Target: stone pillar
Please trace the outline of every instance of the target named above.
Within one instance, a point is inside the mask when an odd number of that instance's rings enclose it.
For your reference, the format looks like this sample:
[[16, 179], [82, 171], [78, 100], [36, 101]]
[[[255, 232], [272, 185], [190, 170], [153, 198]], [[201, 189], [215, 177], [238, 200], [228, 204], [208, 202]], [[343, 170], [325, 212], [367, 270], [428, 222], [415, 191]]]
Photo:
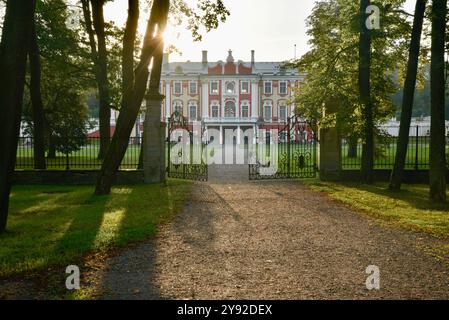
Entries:
[[[336, 181], [340, 180], [342, 167], [341, 166], [341, 138], [337, 127], [325, 128], [327, 129], [319, 128], [319, 157], [319, 166], [320, 179], [324, 181]], [[336, 103], [326, 103], [325, 113], [335, 113], [337, 109]]]
[[147, 104], [145, 121], [144, 126], [144, 155], [143, 160], [144, 176], [144, 180], [147, 184], [164, 182], [166, 180], [165, 163], [165, 134], [166, 136], [165, 124], [161, 122], [161, 105], [163, 97], [164, 96], [159, 95], [155, 96], [149, 96], [146, 103]]
[[237, 127], [237, 134], [236, 141], [237, 145], [240, 145], [241, 143], [241, 128], [239, 124]]

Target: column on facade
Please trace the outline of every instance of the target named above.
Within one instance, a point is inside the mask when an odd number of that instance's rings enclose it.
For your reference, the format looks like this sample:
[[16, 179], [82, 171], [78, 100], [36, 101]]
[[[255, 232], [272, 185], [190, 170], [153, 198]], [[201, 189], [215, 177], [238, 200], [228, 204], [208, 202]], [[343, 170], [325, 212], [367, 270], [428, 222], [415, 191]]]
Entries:
[[201, 103], [202, 113], [202, 118], [208, 118], [209, 116], [209, 94], [208, 81], [203, 80], [201, 83], [202, 85], [202, 91], [201, 89], [202, 96]]
[[165, 92], [166, 96], [165, 95], [166, 111], [166, 116], [165, 114], [167, 121], [171, 114], [171, 84], [170, 86], [171, 81], [166, 81], [166, 88]]
[[220, 126], [220, 144], [222, 145], [224, 143], [223, 130], [223, 126]]
[[252, 117], [258, 118], [259, 117], [258, 99], [259, 96], [258, 87], [259, 86], [258, 81], [251, 81], [251, 93], [252, 98], [251, 105], [251, 111]]
[[240, 145], [241, 143], [241, 128], [239, 124], [237, 127], [237, 139], [236, 137], [237, 141], [237, 145]]

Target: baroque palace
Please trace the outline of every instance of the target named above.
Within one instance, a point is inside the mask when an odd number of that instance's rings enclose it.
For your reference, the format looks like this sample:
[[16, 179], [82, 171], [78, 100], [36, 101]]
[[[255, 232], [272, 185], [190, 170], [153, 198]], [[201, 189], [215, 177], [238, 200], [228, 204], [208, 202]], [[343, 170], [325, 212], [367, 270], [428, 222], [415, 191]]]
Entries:
[[202, 62], [169, 62], [169, 55], [165, 54], [163, 64], [160, 91], [165, 97], [162, 107], [162, 121], [165, 122], [175, 112], [180, 113], [191, 122], [196, 121], [202, 122], [206, 132], [211, 129], [220, 130], [220, 143], [225, 143], [225, 129], [237, 129], [237, 144], [241, 143], [240, 135], [241, 131], [265, 129], [279, 128], [285, 124], [294, 111], [294, 106], [288, 103], [293, 93], [293, 89], [298, 87], [304, 79], [304, 75], [299, 74], [297, 70], [283, 68], [281, 62], [255, 62], [255, 51], [251, 52], [251, 62], [235, 61], [230, 49], [226, 61], [208, 62], [208, 51], [202, 51]]

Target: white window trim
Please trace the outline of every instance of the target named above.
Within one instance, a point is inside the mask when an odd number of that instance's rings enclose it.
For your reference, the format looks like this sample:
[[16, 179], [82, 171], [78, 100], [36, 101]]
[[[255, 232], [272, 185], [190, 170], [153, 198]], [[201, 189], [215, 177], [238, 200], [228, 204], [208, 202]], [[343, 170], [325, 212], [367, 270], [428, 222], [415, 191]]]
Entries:
[[[247, 102], [242, 102], [241, 105], [240, 112], [240, 116], [241, 118], [245, 118], [246, 119], [250, 117], [250, 104]], [[248, 117], [243, 117], [243, 107], [247, 107], [248, 109]]]
[[193, 103], [190, 103], [189, 106], [189, 119], [192, 119], [191, 116], [191, 108], [194, 107], [195, 109], [195, 118], [193, 118], [193, 120], [196, 120], [198, 117], [198, 108], [197, 104]]
[[[227, 94], [231, 94], [229, 95], [235, 94], [236, 89], [236, 85], [234, 81], [226, 81], [225, 86], [225, 93]], [[228, 92], [228, 85], [229, 85], [232, 84], [234, 88], [232, 92]]]
[[176, 100], [174, 101], [173, 102], [173, 112], [172, 112], [173, 114], [176, 110], [176, 106], [180, 105], [178, 106], [180, 106], [182, 111], [182, 116], [184, 112], [183, 103], [181, 100]]
[[[273, 82], [271, 81], [264, 81], [264, 90], [263, 88], [264, 94], [273, 94]], [[269, 83], [270, 83], [271, 90], [272, 91], [268, 93], [267, 91], [266, 93], [266, 84]]]
[[[241, 81], [240, 88], [240, 93], [242, 94], [250, 94], [251, 89], [251, 85], [250, 81], [246, 80], [242, 80], [244, 81]], [[246, 83], [248, 84], [248, 91], [245, 93], [243, 91], [243, 84]]]
[[[183, 93], [183, 86], [182, 81], [174, 81], [173, 88], [173, 94], [178, 95], [182, 95]], [[181, 92], [179, 93], [176, 92], [176, 84], [180, 84]]]
[[[283, 121], [288, 119], [288, 109], [287, 105], [281, 104], [283, 105], [279, 105], [278, 110], [278, 118], [279, 120], [283, 120]], [[286, 114], [285, 118], [281, 118], [281, 108], [285, 108], [285, 116]]]
[[213, 104], [212, 102], [210, 109], [211, 107], [211, 117], [214, 118], [216, 118], [213, 115], [213, 108], [216, 107], [217, 107], [218, 113], [218, 118], [222, 117], [221, 116], [221, 109], [219, 103], [215, 102]]
[[[238, 116], [237, 112], [238, 112], [237, 108], [237, 104], [235, 102], [231, 101], [226, 101], [223, 106], [222, 111], [223, 117], [226, 118], [232, 119], [233, 118], [237, 118]], [[234, 105], [234, 117], [226, 117], [226, 105], [229, 103], [233, 103]]]
[[[283, 81], [279, 81], [279, 94], [282, 95], [280, 94], [284, 95], [288, 94], [288, 81], [282, 80]], [[283, 93], [281, 91], [281, 83], [285, 83], [286, 91], [287, 92]]]
[[[211, 81], [210, 84], [210, 95], [219, 95], [220, 91], [219, 85], [219, 81], [215, 80], [213, 81]], [[212, 89], [212, 84], [215, 83], [217, 84], [217, 91], [215, 94]]]
[[[192, 95], [197, 95], [198, 93], [198, 83], [195, 81], [189, 81], [189, 94]], [[195, 84], [195, 92], [191, 92], [191, 85], [194, 84]]]
[[[263, 111], [263, 115], [265, 120], [272, 120], [273, 118], [273, 104], [268, 102], [267, 102], [265, 103], [264, 104]], [[266, 111], [266, 107], [268, 107], [269, 106], [271, 110], [270, 114], [271, 112], [271, 117], [269, 118], [267, 118]]]

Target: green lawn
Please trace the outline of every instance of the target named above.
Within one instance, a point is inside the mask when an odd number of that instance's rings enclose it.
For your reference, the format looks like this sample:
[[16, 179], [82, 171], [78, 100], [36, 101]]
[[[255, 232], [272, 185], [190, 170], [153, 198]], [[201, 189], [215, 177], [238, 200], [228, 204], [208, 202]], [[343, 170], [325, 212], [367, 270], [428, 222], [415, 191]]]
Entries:
[[[87, 145], [76, 151], [69, 154], [69, 168], [73, 170], [75, 169], [90, 170], [97, 170], [101, 167], [102, 161], [97, 159], [99, 149], [99, 145]], [[34, 166], [34, 162], [33, 158], [34, 150], [32, 146], [19, 146], [17, 151], [16, 168], [20, 170], [32, 170]], [[140, 145], [129, 145], [122, 162], [121, 169], [136, 169], [139, 160], [140, 152]], [[67, 162], [66, 155], [65, 155], [57, 151], [56, 158], [46, 158], [47, 168], [55, 170], [65, 170]]]
[[[366, 185], [358, 183], [331, 183], [314, 180], [309, 181], [304, 181], [312, 190], [325, 193], [334, 199], [377, 218], [387, 221], [404, 228], [426, 232], [436, 236], [449, 237], [449, 204], [437, 204], [428, 200], [428, 195], [429, 189], [427, 185], [404, 185], [402, 191], [398, 192], [388, 192], [386, 183], [380, 183], [372, 185]], [[449, 253], [449, 245], [447, 250]]]
[[[417, 148], [414, 143], [409, 144], [406, 159], [406, 169], [416, 169], [416, 165], [421, 170], [429, 170], [429, 157], [430, 149], [429, 142], [418, 144]], [[392, 169], [394, 165], [397, 147], [395, 143], [379, 146], [379, 151], [382, 151], [376, 156], [374, 164], [375, 169]], [[342, 147], [342, 166], [344, 170], [359, 170], [361, 165], [362, 144], [359, 144], [357, 148], [357, 158], [352, 158], [348, 157], [348, 145], [344, 144]], [[446, 155], [449, 160], [449, 144], [446, 147]]]
[[6, 233], [0, 235], [0, 277], [26, 272], [43, 270], [53, 265], [61, 265], [76, 264], [86, 253], [103, 251], [145, 239], [155, 234], [156, 225], [166, 220], [179, 211], [188, 194], [191, 183], [171, 180], [165, 185], [143, 185], [115, 187], [109, 196], [93, 196], [93, 187], [49, 186], [15, 186], [11, 192], [10, 214]]

